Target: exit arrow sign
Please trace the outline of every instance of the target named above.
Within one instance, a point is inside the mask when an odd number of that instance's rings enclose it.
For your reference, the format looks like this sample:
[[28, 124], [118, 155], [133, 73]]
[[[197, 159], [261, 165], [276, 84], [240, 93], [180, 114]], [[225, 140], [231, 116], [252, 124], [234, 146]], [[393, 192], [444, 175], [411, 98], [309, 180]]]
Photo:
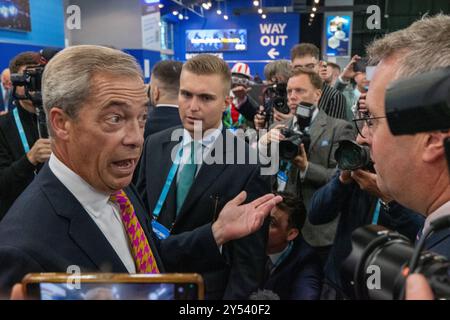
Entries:
[[280, 53], [274, 48], [272, 48], [267, 52], [268, 56], [272, 59], [275, 59]]

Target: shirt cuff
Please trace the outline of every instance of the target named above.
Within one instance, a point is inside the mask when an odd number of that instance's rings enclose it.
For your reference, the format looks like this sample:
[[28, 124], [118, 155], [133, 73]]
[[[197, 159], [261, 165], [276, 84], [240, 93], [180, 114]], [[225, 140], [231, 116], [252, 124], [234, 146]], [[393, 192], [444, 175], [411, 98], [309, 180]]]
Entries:
[[341, 83], [345, 84], [349, 84], [351, 82], [349, 81], [345, 81], [341, 76], [340, 74], [338, 78]]

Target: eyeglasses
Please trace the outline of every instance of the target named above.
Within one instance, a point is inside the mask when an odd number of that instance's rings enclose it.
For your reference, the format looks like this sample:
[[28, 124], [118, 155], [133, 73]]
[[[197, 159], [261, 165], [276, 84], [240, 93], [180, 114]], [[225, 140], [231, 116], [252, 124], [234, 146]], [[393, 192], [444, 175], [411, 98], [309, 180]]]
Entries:
[[317, 64], [318, 63], [308, 63], [310, 64], [302, 65], [298, 64], [294, 65], [294, 68], [299, 68], [314, 69]]
[[367, 126], [370, 135], [372, 135], [372, 132], [376, 122], [375, 120], [386, 118], [388, 118], [386, 116], [374, 117], [372, 117], [370, 113], [366, 112], [356, 112], [355, 117], [352, 121], [355, 123], [355, 126], [359, 135], [363, 138], [368, 138], [362, 134], [364, 126]]

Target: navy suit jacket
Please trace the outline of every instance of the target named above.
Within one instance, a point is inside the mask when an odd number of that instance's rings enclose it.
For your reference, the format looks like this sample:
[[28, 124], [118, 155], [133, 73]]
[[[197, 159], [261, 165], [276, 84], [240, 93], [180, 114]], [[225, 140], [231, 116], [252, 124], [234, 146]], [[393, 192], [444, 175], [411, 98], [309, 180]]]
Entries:
[[275, 268], [266, 281], [263, 288], [272, 291], [278, 295], [281, 300], [319, 300], [321, 292], [323, 276], [320, 259], [312, 248], [300, 236], [295, 239], [291, 253], [282, 261], [280, 265]]
[[[224, 164], [215, 163], [211, 164], [203, 163], [177, 216], [176, 215], [176, 182], [172, 183], [160, 214], [158, 221], [171, 230], [171, 236], [176, 235], [181, 236], [214, 221], [226, 203], [235, 197], [243, 190], [247, 191], [247, 203], [271, 191], [268, 177], [260, 176], [260, 166], [256, 164], [228, 164], [229, 158], [234, 156], [234, 163], [238, 155], [237, 148], [242, 146], [248, 158], [249, 154], [253, 152], [244, 141], [240, 140], [227, 130], [223, 130], [222, 138], [228, 137], [229, 141], [233, 142], [233, 148], [224, 143], [222, 151], [213, 147], [214, 152], [222, 152]], [[268, 219], [263, 228], [249, 236], [229, 242], [223, 246], [223, 255], [228, 263], [212, 272], [202, 273], [205, 281], [205, 291], [207, 299], [245, 299], [260, 286], [263, 280], [268, 227]], [[172, 131], [179, 128], [171, 128], [162, 132], [149, 136], [146, 141], [140, 164], [137, 188], [151, 215], [156, 205], [172, 164], [171, 155], [172, 151], [176, 149], [180, 141], [171, 141]], [[193, 255], [206, 254], [193, 244], [186, 253]], [[185, 270], [185, 266], [178, 266], [177, 270]]]
[[[128, 273], [126, 268], [104, 235], [78, 201], [63, 184], [59, 181], [46, 164], [39, 174], [16, 201], [0, 224], [0, 293], [8, 295], [9, 289], [16, 283], [20, 282], [27, 273], [36, 272], [66, 272], [69, 266], [76, 265], [80, 267], [82, 272], [103, 272]], [[215, 268], [222, 260], [220, 254], [215, 255], [190, 257], [183, 254], [183, 247], [186, 241], [199, 247], [199, 250], [210, 250], [217, 247], [212, 235], [211, 228], [207, 226], [188, 240], [175, 237], [158, 243], [153, 236], [148, 219], [145, 215], [142, 204], [133, 188], [126, 188], [125, 192], [133, 204], [138, 218], [146, 234], [160, 271], [164, 271], [163, 262], [167, 265], [185, 263], [188, 270], [193, 264], [197, 268]]]
[[145, 127], [144, 138], [152, 134], [163, 131], [169, 128], [182, 125], [181, 121], [178, 108], [167, 106], [159, 106], [153, 108], [149, 113]]

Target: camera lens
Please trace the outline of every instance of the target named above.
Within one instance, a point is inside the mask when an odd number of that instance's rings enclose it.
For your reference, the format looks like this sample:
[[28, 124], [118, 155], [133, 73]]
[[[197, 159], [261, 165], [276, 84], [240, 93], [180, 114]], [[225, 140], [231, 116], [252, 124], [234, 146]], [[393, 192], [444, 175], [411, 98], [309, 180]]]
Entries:
[[370, 164], [370, 151], [368, 147], [359, 145], [352, 141], [348, 140], [344, 140], [339, 142], [339, 146], [335, 153], [335, 158], [338, 164], [338, 167], [342, 170], [354, 170], [362, 168], [367, 168]]

